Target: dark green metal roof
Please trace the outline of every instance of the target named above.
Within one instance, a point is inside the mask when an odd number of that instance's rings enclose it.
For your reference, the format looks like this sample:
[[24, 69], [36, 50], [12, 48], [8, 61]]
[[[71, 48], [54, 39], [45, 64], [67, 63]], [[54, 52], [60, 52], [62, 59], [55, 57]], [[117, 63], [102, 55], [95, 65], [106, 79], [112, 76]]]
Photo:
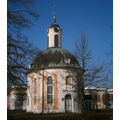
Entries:
[[[48, 48], [48, 49], [44, 51], [39, 53], [38, 55], [34, 60], [31, 66], [31, 69], [35, 69], [39, 70], [37, 69], [47, 68], [56, 67], [54, 68], [61, 67], [69, 67], [80, 68], [80, 66], [78, 62], [74, 56], [73, 55], [73, 54], [62, 48]], [[69, 62], [66, 62], [67, 61]]]
[[57, 27], [61, 29], [59, 25], [55, 23], [51, 24], [50, 28], [54, 28]]

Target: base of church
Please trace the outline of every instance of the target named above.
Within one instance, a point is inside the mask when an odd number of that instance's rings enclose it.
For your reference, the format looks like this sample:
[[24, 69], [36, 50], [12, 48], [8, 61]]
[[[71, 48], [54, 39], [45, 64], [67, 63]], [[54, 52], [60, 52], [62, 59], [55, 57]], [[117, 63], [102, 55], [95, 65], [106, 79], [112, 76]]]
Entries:
[[37, 114], [47, 114], [51, 113], [49, 114], [60, 113], [81, 113], [80, 109], [78, 112], [78, 110], [66, 112], [67, 111], [62, 111], [54, 110], [50, 111], [46, 110], [43, 111], [39, 110], [35, 110], [29, 111], [27, 110], [26, 112]]

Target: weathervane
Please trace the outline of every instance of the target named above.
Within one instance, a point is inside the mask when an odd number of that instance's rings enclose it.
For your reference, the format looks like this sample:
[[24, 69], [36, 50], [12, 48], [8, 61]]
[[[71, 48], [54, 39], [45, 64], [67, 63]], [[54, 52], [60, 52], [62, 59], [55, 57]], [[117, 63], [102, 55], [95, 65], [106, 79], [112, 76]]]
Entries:
[[54, 14], [53, 18], [55, 24], [56, 22], [56, 5], [54, 5], [53, 8], [53, 16]]

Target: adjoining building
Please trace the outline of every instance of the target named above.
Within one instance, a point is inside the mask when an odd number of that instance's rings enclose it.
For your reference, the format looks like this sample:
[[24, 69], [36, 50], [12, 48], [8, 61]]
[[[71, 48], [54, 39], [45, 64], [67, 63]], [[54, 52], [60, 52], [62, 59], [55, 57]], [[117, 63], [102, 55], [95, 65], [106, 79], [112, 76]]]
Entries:
[[8, 100], [10, 105], [9, 109], [12, 110], [26, 110], [27, 100], [26, 101], [27, 95], [27, 87], [25, 86], [13, 86], [10, 92], [9, 96], [9, 100]]
[[81, 69], [79, 64], [73, 54], [66, 50], [62, 48], [62, 30], [58, 24], [56, 24], [56, 17], [54, 17], [54, 22], [50, 27], [47, 32], [48, 32], [48, 48], [44, 51], [40, 52], [33, 62], [30, 66], [30, 69], [27, 74], [28, 77], [27, 82], [27, 112], [40, 113], [57, 113], [70, 112], [79, 113], [81, 112], [80, 103], [78, 97], [78, 95], [74, 86], [76, 85], [75, 79], [77, 81], [77, 77]]
[[85, 111], [88, 112], [94, 110], [104, 110], [113, 109], [113, 89], [102, 88], [90, 87], [86, 87], [85, 90]]
[[109, 89], [107, 90], [108, 96], [108, 109], [113, 109], [113, 89]]

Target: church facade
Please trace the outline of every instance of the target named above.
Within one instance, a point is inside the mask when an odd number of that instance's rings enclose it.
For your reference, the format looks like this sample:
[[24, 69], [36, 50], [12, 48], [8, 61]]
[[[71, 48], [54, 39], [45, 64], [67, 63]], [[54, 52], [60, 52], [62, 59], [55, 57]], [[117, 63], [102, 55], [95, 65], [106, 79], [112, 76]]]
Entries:
[[68, 51], [62, 48], [61, 44], [62, 39], [61, 34], [62, 34], [62, 30], [58, 24], [56, 24], [56, 19], [54, 16], [54, 22], [50, 27], [47, 32], [48, 32], [48, 48], [44, 51], [40, 52], [36, 58], [34, 60], [30, 67], [30, 69], [27, 74], [28, 78], [27, 81], [27, 112], [40, 113], [61, 113], [68, 112], [79, 113], [81, 112], [80, 101], [78, 98], [78, 96], [76, 88], [76, 81], [78, 78], [79, 71], [81, 70], [80, 66], [74, 55]]

